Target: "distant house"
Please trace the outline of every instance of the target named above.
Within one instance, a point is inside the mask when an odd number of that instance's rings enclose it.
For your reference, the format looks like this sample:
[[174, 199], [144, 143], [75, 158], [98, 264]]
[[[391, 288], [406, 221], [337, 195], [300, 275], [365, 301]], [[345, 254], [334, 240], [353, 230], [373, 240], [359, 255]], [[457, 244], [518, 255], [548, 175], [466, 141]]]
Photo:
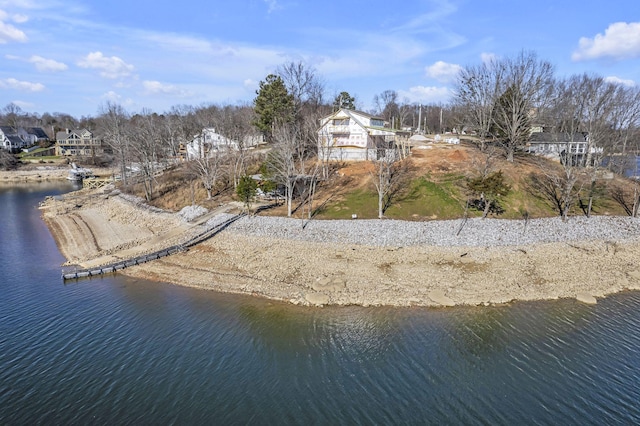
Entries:
[[46, 132], [42, 128], [38, 127], [27, 127], [25, 129], [28, 136], [27, 137], [31, 142], [32, 145], [43, 142], [48, 142], [50, 139]]
[[57, 156], [89, 156], [100, 155], [104, 153], [104, 149], [100, 140], [94, 138], [93, 133], [86, 129], [82, 129], [78, 130], [69, 130], [57, 132], [56, 139], [55, 152]]
[[589, 148], [589, 141], [587, 133], [576, 133], [572, 135], [564, 133], [540, 132], [535, 132], [531, 134], [530, 139], [525, 148], [527, 152], [543, 156], [560, 161], [565, 158], [572, 158], [572, 162], [576, 164], [580, 164], [589, 149], [591, 154], [598, 154], [603, 152], [603, 148], [593, 147]]
[[30, 145], [30, 143], [22, 138], [20, 134], [20, 129], [10, 126], [0, 126], [0, 147], [12, 153], [16, 153], [20, 151], [24, 148]]
[[[232, 150], [236, 151], [241, 147], [239, 142], [226, 137], [221, 134], [216, 132], [214, 128], [204, 128], [200, 134], [195, 137], [191, 141], [186, 144], [182, 150], [187, 159], [206, 158], [210, 156], [215, 152]], [[262, 141], [262, 137], [257, 135], [247, 135], [243, 140], [243, 148], [249, 148], [254, 147]]]
[[321, 119], [320, 126], [318, 130], [318, 154], [321, 160], [355, 161], [372, 160], [385, 156], [388, 149], [393, 148], [396, 140], [396, 132], [389, 128], [384, 127], [384, 119], [366, 113], [347, 109], [341, 109]]

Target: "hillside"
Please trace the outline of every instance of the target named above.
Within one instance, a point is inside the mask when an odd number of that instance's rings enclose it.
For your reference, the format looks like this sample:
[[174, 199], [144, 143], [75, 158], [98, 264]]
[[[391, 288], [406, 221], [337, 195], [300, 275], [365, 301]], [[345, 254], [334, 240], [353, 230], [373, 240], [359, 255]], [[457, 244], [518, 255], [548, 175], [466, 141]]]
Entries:
[[[502, 203], [503, 213], [492, 217], [519, 219], [525, 217], [551, 217], [559, 215], [549, 202], [532, 193], [528, 180], [529, 174], [560, 167], [556, 163], [526, 154], [518, 155], [514, 163], [507, 162], [503, 156], [495, 155], [489, 159], [473, 145], [464, 143], [460, 145], [435, 144], [423, 149], [413, 148], [410, 160], [411, 165], [403, 187], [395, 197], [385, 214], [387, 218], [410, 220], [426, 220], [459, 218], [464, 216], [467, 198], [466, 180], [480, 174], [482, 167], [490, 161], [492, 171], [502, 171], [511, 190]], [[318, 191], [314, 205], [315, 217], [321, 219], [346, 219], [355, 214], [360, 218], [377, 218], [377, 194], [372, 178], [373, 167], [371, 163], [344, 163], [329, 181], [325, 182]], [[608, 196], [601, 196], [594, 204], [593, 213], [599, 215], [626, 215], [622, 207]], [[626, 185], [622, 179], [598, 180], [598, 185], [605, 187]], [[286, 209], [272, 209], [269, 214], [286, 215]], [[481, 212], [469, 208], [467, 215], [472, 216], [481, 216]], [[584, 215], [577, 204], [570, 214]]]
[[[538, 173], [560, 167], [557, 163], [527, 154], [518, 155], [513, 163], [508, 162], [498, 153], [488, 156], [479, 151], [472, 143], [463, 143], [459, 145], [436, 144], [413, 148], [402, 187], [394, 196], [384, 217], [405, 220], [427, 220], [459, 218], [464, 216], [468, 197], [466, 186], [467, 179], [479, 176], [483, 167], [490, 163], [490, 170], [502, 172], [512, 191], [501, 201], [502, 213], [491, 217], [515, 219], [559, 216], [551, 202], [544, 199], [529, 188], [528, 180], [531, 173]], [[367, 162], [338, 163], [330, 179], [324, 181], [318, 186], [313, 205], [314, 219], [348, 219], [354, 214], [359, 218], [377, 218], [377, 194], [372, 179], [373, 165]], [[199, 185], [191, 183], [179, 170], [159, 180], [158, 190], [161, 195], [152, 202], [155, 206], [176, 211], [194, 201], [210, 209], [234, 198], [232, 191], [227, 190], [208, 201]], [[594, 200], [593, 215], [626, 215], [623, 207], [610, 196], [611, 188], [624, 188], [630, 184], [623, 179], [598, 179], [599, 196]], [[265, 211], [260, 214], [282, 216], [286, 215], [286, 208], [282, 205]], [[295, 205], [294, 216], [308, 215], [308, 206]], [[584, 215], [577, 202], [571, 211], [571, 215]], [[481, 216], [481, 212], [469, 208], [467, 216]]]

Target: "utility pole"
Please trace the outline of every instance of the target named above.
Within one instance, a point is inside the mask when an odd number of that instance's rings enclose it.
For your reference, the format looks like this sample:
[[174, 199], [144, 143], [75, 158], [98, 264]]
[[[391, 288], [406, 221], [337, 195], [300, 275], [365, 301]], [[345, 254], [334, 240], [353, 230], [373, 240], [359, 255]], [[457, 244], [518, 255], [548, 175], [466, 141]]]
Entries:
[[422, 106], [420, 103], [419, 108], [418, 126], [418, 132], [420, 135], [421, 131], [421, 120], [422, 110]]

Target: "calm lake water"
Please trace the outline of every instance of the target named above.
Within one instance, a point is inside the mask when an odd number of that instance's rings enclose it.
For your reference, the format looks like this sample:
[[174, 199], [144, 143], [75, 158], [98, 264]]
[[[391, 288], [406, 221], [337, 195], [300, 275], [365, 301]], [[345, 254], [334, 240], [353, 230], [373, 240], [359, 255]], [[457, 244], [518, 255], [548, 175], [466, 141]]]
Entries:
[[71, 189], [63, 184], [0, 187], [0, 415], [0, 424], [223, 424], [505, 424], [583, 425], [640, 424], [640, 293], [618, 294], [589, 307], [570, 300], [514, 304], [510, 306], [440, 309], [351, 307], [312, 309], [113, 276], [64, 284], [59, 276], [62, 259], [35, 206], [46, 196]]

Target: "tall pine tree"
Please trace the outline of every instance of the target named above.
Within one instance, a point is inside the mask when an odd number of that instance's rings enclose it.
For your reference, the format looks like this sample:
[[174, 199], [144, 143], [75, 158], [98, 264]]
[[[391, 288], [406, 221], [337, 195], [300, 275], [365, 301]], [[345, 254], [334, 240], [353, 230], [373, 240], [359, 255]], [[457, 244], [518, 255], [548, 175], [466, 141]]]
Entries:
[[273, 130], [274, 126], [279, 123], [288, 123], [293, 121], [294, 117], [294, 103], [293, 96], [289, 94], [281, 77], [273, 74], [269, 74], [264, 81], [259, 82], [259, 88], [256, 92], [257, 96], [254, 100], [254, 107], [257, 118], [254, 122], [255, 126], [262, 132], [268, 142], [271, 142]]

